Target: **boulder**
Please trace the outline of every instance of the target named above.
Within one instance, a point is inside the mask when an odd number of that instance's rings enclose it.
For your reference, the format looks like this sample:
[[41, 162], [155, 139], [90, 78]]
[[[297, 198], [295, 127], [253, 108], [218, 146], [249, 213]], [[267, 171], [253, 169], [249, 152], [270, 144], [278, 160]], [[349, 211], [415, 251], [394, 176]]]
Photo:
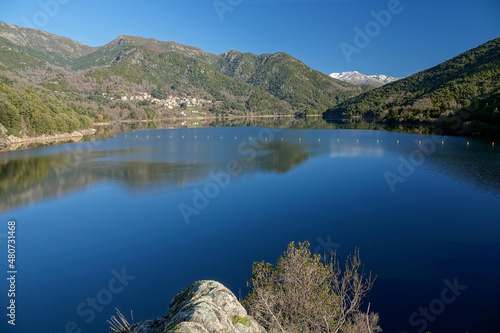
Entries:
[[204, 333], [227, 332], [250, 333], [265, 332], [264, 328], [257, 323], [254, 319], [247, 315], [246, 311], [231, 291], [219, 282], [207, 280], [193, 283], [184, 290], [175, 296], [169, 305], [170, 308], [168, 314], [164, 317], [156, 319], [143, 321], [132, 325], [130, 332], [137, 333], [157, 333], [174, 332], [178, 333], [197, 332]]

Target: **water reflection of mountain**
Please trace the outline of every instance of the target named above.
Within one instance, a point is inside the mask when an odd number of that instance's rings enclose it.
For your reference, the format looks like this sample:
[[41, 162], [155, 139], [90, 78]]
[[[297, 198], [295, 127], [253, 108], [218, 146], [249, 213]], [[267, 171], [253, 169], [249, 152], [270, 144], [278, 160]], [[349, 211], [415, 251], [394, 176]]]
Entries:
[[312, 155], [309, 153], [304, 151], [300, 146], [284, 142], [270, 142], [259, 147], [259, 150], [265, 151], [267, 153], [257, 158], [257, 163], [264, 171], [272, 171], [278, 173], [286, 173], [307, 160]]
[[154, 156], [161, 155], [161, 152], [144, 149], [122, 149], [90, 151], [84, 154], [73, 152], [66, 152], [45, 156], [26, 156], [10, 160], [0, 161], [0, 210], [6, 211], [44, 199], [60, 197], [76, 190], [84, 188], [100, 181], [111, 181], [120, 183], [128, 187], [130, 191], [168, 187], [174, 187], [199, 181], [209, 177], [210, 173], [225, 170], [229, 161], [236, 160], [246, 174], [260, 171], [281, 173], [286, 172], [308, 159], [310, 155], [302, 150], [300, 146], [287, 143], [268, 143], [252, 146], [256, 157], [250, 158], [241, 154], [227, 155], [223, 158], [212, 160], [170, 161], [163, 161], [155, 157], [146, 161], [144, 157], [150, 155]]
[[[242, 153], [238, 148], [239, 142], [230, 140], [210, 141], [195, 140], [161, 141], [152, 142], [130, 136], [107, 141], [46, 148], [41, 150], [30, 150], [0, 154], [0, 210], [5, 211], [44, 199], [59, 197], [101, 181], [113, 181], [124, 185], [131, 191], [180, 186], [204, 180], [213, 172], [226, 170], [228, 163], [235, 159], [243, 169], [242, 175], [258, 172], [268, 172], [285, 173], [295, 168], [313, 156], [326, 154], [332, 157], [382, 156], [395, 147], [376, 143], [380, 135], [394, 136], [390, 133], [339, 131], [346, 139], [343, 144], [318, 142], [317, 133], [327, 133], [320, 131], [286, 131], [268, 142], [263, 139], [259, 142], [247, 141], [254, 154]], [[484, 143], [484, 150], [477, 148], [481, 141], [470, 145], [475, 147], [469, 151], [460, 138], [451, 138], [445, 145], [446, 149], [437, 151], [425, 160], [425, 165], [431, 166], [436, 171], [450, 176], [460, 182], [466, 182], [481, 190], [500, 196], [500, 154], [492, 152], [491, 144]], [[238, 129], [222, 128], [215, 130], [226, 135], [242, 136], [259, 131], [254, 126], [265, 121], [269, 127], [282, 128], [296, 127], [301, 128], [342, 125], [325, 123], [321, 118], [296, 119], [286, 118], [264, 118], [257, 121], [250, 119], [235, 119], [217, 123], [226, 127], [243, 126]], [[110, 127], [97, 133], [108, 139], [128, 129], [121, 124], [120, 128]], [[163, 126], [152, 123], [132, 124], [137, 129]], [[210, 129], [187, 129], [182, 135], [196, 131], [207, 131], [207, 135], [218, 136]], [[396, 151], [404, 157], [408, 157], [415, 146]], [[299, 143], [299, 132], [302, 137], [312, 136], [310, 142], [319, 143], [312, 146], [303, 141]], [[350, 145], [347, 139], [358, 138], [363, 132], [367, 140], [361, 139], [359, 145], [354, 139]], [[359, 118], [358, 127], [371, 127], [369, 123]], [[465, 147], [458, 149], [451, 147], [453, 142]], [[92, 149], [85, 149], [78, 145], [94, 145]], [[144, 137], [153, 132], [137, 132]], [[280, 136], [291, 136], [281, 141]]]
[[113, 162], [104, 163], [94, 161], [99, 158], [108, 157], [116, 154], [133, 153], [121, 151], [91, 152], [84, 156], [70, 153], [63, 153], [47, 156], [25, 157], [8, 161], [1, 164], [0, 169], [0, 210], [5, 211], [44, 199], [59, 197], [72, 191], [80, 189], [102, 180], [108, 180], [121, 182], [132, 188], [139, 186], [159, 186], [158, 182], [168, 185], [177, 185], [194, 180], [197, 174], [206, 168], [202, 165], [187, 165], [179, 163], [153, 163], [137, 161]]

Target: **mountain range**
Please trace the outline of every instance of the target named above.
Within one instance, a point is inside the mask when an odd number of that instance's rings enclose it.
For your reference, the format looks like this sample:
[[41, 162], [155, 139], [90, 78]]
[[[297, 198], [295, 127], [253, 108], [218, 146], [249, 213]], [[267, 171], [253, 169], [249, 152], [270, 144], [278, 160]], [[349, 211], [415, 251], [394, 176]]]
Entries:
[[397, 78], [388, 76], [380, 74], [381, 75], [367, 75], [360, 73], [356, 71], [347, 71], [349, 72], [335, 73], [331, 73], [329, 76], [333, 78], [356, 85], [368, 85], [376, 87], [379, 87], [388, 83], [393, 82], [401, 78]]
[[[461, 114], [462, 123], [453, 130], [464, 130], [464, 126], [478, 133], [495, 133], [498, 120], [500, 69], [500, 39], [495, 39], [432, 68], [399, 80], [385, 75], [369, 76], [354, 72], [327, 75], [312, 69], [299, 60], [283, 52], [257, 55], [233, 50], [219, 54], [209, 53], [195, 47], [148, 38], [122, 35], [103, 46], [92, 47], [70, 39], [34, 29], [30, 29], [0, 22], [0, 136], [11, 135], [15, 136], [68, 132], [91, 126], [96, 122], [128, 120], [161, 119], [167, 117], [253, 115], [300, 115], [323, 114], [324, 118], [361, 116], [376, 117], [379, 121], [402, 122], [441, 122], [445, 128], [454, 116]], [[385, 84], [374, 89], [373, 85]]]
[[[101, 47], [91, 47], [70, 39], [34, 29], [30, 29], [0, 22], [0, 111], [0, 122], [9, 134], [34, 134], [65, 131], [86, 126], [93, 120], [152, 119], [187, 115], [178, 108], [215, 115], [268, 114], [319, 114], [345, 100], [362, 92], [362, 88], [332, 78], [310, 68], [302, 62], [288, 54], [282, 53], [256, 55], [233, 50], [220, 54], [212, 54], [195, 47], [148, 38], [123, 35]], [[26, 99], [31, 100], [31, 106], [26, 105]], [[139, 100], [138, 95], [148, 96]], [[167, 98], [172, 104], [167, 107]]]

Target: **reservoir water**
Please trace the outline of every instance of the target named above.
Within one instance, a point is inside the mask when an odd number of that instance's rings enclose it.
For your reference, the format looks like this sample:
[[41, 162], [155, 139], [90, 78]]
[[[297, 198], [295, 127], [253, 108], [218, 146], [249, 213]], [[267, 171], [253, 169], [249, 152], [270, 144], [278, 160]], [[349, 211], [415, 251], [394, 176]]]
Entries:
[[[213, 127], [135, 131], [98, 141], [0, 153], [0, 246], [3, 250], [2, 277], [7, 273], [7, 221], [16, 220], [16, 332], [109, 332], [108, 320], [117, 308], [128, 317], [132, 309], [135, 322], [167, 314], [169, 301], [182, 289], [196, 280], [213, 279], [225, 284], [238, 296], [245, 295], [253, 261], [275, 262], [291, 241], [309, 241], [313, 252], [327, 254], [336, 249], [341, 259], [358, 248], [366, 271], [371, 270], [377, 278], [369, 299], [371, 310], [379, 313], [384, 332], [497, 332], [500, 312], [500, 148], [486, 140], [367, 130], [302, 130], [253, 127]], [[2, 307], [6, 313], [8, 283], [4, 277], [0, 283]], [[2, 312], [1, 333], [12, 330]]]

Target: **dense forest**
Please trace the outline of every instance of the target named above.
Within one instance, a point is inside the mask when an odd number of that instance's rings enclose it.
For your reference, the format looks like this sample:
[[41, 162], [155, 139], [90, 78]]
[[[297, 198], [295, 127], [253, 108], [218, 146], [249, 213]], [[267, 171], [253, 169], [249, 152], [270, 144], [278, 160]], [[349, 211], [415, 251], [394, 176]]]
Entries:
[[23, 133], [41, 134], [63, 132], [71, 132], [80, 129], [92, 126], [93, 111], [92, 107], [86, 110], [81, 107], [76, 107], [75, 104], [68, 106], [55, 97], [49, 94], [38, 91], [35, 89], [14, 85], [15, 81], [5, 76], [0, 75], [0, 122], [7, 130], [6, 134], [17, 135]]

